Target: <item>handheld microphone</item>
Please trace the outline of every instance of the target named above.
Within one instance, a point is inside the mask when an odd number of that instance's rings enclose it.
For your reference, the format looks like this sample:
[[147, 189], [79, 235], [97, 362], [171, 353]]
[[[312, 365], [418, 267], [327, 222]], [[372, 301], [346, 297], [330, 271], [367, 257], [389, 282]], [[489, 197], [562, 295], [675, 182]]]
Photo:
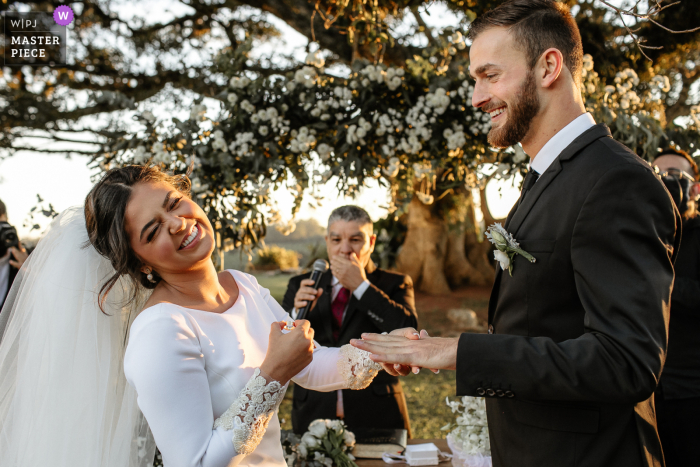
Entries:
[[[314, 280], [314, 284], [313, 288], [318, 290], [318, 288], [322, 274], [328, 270], [329, 266], [328, 261], [321, 259], [317, 259], [313, 265], [313, 270], [310, 279]], [[298, 311], [296, 319], [299, 320], [303, 319], [310, 309], [313, 302], [308, 302], [305, 306]]]

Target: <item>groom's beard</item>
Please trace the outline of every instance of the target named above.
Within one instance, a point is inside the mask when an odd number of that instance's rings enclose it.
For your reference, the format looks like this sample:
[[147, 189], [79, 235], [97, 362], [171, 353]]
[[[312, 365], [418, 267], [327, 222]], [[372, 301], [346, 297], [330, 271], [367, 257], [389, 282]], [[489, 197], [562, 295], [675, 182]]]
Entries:
[[488, 141], [491, 146], [495, 147], [504, 148], [515, 145], [523, 140], [529, 131], [531, 123], [534, 118], [538, 114], [540, 107], [539, 97], [537, 93], [534, 71], [529, 71], [520, 89], [518, 100], [513, 104], [507, 106], [507, 119], [501, 127], [491, 129], [488, 134]]

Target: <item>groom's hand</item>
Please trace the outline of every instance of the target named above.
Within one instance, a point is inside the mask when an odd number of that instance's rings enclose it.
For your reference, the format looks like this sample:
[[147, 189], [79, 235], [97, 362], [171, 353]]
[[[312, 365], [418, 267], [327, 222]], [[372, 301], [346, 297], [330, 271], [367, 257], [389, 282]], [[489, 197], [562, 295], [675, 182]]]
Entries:
[[[397, 364], [406, 366], [436, 369], [456, 369], [458, 338], [443, 338], [427, 337], [410, 339], [404, 336], [394, 334], [384, 335], [364, 333], [361, 339], [354, 339], [350, 341], [353, 346], [368, 351], [372, 354], [370, 358], [376, 362]], [[397, 373], [389, 371], [390, 375]]]

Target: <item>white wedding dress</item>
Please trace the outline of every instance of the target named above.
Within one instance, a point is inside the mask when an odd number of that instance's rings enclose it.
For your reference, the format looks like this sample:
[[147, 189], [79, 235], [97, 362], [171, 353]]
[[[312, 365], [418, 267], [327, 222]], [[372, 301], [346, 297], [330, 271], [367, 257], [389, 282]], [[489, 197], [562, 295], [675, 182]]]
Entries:
[[[165, 467], [221, 467], [237, 465], [286, 466], [280, 442], [280, 426], [276, 411], [287, 389], [275, 381], [267, 385], [258, 370], [266, 355], [271, 323], [286, 320], [290, 317], [253, 276], [238, 271], [230, 270], [239, 287], [239, 296], [231, 308], [220, 314], [181, 307], [173, 304], [159, 304], [142, 311], [132, 325], [124, 366], [127, 379], [137, 392], [138, 404], [146, 418], [162, 455]], [[340, 348], [316, 347], [312, 363], [292, 379], [298, 385], [317, 391], [333, 391], [345, 388], [364, 388], [370, 383], [380, 367], [367, 358], [367, 354], [351, 346]]]

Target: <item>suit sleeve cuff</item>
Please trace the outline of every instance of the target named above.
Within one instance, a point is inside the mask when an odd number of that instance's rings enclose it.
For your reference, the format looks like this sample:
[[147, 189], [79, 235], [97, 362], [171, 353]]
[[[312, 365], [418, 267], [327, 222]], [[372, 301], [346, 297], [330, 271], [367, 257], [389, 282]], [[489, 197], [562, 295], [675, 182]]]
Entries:
[[489, 361], [490, 352], [492, 351], [493, 335], [482, 334], [462, 333], [459, 339], [457, 354], [456, 373], [456, 394], [459, 396], [472, 396], [476, 397], [483, 396], [481, 389], [487, 388], [494, 385], [493, 377], [494, 363]]
[[359, 300], [361, 299], [363, 295], [369, 287], [371, 283], [367, 280], [365, 280], [353, 291], [353, 295]]

